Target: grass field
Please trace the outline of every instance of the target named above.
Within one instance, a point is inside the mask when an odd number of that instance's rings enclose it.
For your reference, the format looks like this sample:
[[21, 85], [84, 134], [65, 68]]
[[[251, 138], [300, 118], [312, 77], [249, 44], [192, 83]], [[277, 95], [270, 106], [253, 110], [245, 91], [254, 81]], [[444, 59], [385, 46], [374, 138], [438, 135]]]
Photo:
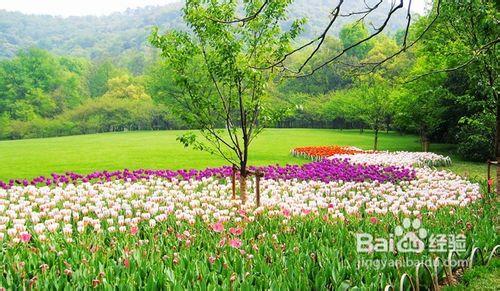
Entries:
[[[183, 131], [150, 131], [148, 132], [132, 132], [112, 133], [54, 138], [8, 141], [0, 141], [0, 179], [4, 180], [12, 178], [30, 178], [55, 172], [73, 171], [80, 173], [87, 173], [97, 170], [135, 169], [144, 168], [160, 169], [201, 168], [226, 164], [224, 160], [206, 153], [185, 148], [175, 139]], [[367, 149], [372, 149], [373, 136], [370, 132], [348, 131], [321, 129], [267, 129], [254, 141], [250, 163], [254, 165], [297, 163], [307, 162], [306, 160], [292, 157], [289, 152], [293, 147], [312, 145], [351, 145]], [[403, 136], [392, 132], [380, 134], [379, 145], [380, 150], [396, 150], [421, 151], [418, 137], [410, 135]], [[431, 144], [431, 151], [452, 156], [454, 163], [451, 169], [457, 173], [485, 177], [486, 164], [469, 163], [458, 160], [453, 155], [453, 147], [445, 144]]]

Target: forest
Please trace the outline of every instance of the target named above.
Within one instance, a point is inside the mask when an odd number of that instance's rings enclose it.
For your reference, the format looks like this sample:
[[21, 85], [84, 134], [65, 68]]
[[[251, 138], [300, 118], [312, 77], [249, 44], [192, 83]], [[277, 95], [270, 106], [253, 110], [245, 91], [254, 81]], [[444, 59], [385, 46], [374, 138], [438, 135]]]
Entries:
[[[498, 25], [494, 22], [498, 15], [498, 7], [493, 3], [483, 9], [470, 9], [448, 0], [441, 7], [441, 16], [414, 46], [383, 64], [367, 69], [356, 69], [358, 65], [374, 63], [394, 53], [402, 43], [417, 36], [433, 18], [433, 12], [423, 16], [415, 15], [407, 36], [401, 25], [397, 25], [344, 54], [339, 62], [330, 63], [314, 74], [299, 77], [279, 76], [271, 84], [265, 99], [269, 113], [276, 117], [270, 127], [358, 129], [374, 135], [374, 149], [377, 149], [377, 134], [381, 131], [396, 131], [402, 134], [415, 133], [421, 137], [423, 151], [440, 142], [457, 144], [457, 155], [475, 161], [484, 161], [493, 156], [495, 138], [495, 118], [498, 114], [497, 72], [498, 68]], [[191, 124], [178, 118], [172, 94], [176, 89], [169, 66], [159, 56], [160, 52], [147, 43], [151, 28], [136, 27], [136, 42], [125, 48], [117, 48], [111, 35], [101, 35], [101, 43], [111, 44], [108, 48], [99, 47], [97, 40], [88, 38], [89, 47], [67, 55], [65, 51], [75, 51], [73, 47], [58, 46], [59, 50], [53, 51], [50, 43], [37, 42], [15, 47], [16, 52], [2, 50], [3, 58], [0, 62], [0, 139], [23, 139], [119, 131], [181, 129], [193, 128]], [[346, 22], [340, 30], [327, 36], [320, 50], [308, 64], [311, 68], [321, 63], [329, 56], [346, 48], [369, 35], [374, 27], [360, 22]], [[311, 51], [304, 50], [291, 58], [288, 65], [301, 64]], [[9, 18], [1, 18], [0, 29], [4, 39]], [[170, 23], [177, 16], [170, 6], [166, 11], [175, 16], [169, 19]], [[471, 5], [480, 5], [480, 1], [470, 1]], [[128, 15], [137, 15], [137, 11], [128, 11]], [[23, 15], [10, 13], [11, 17]], [[463, 35], [475, 35], [464, 39]], [[80, 41], [79, 48], [85, 47]], [[55, 18], [52, 22], [62, 21]], [[120, 19], [116, 14], [113, 19]]]

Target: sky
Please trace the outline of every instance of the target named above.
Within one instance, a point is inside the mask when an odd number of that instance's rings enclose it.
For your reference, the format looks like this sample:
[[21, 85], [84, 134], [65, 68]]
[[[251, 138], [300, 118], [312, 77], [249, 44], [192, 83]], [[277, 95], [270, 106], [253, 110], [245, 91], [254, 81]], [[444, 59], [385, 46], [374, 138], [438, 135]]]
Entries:
[[[45, 14], [63, 16], [101, 15], [106, 15], [115, 12], [120, 12], [130, 8], [144, 7], [150, 5], [164, 5], [170, 3], [179, 2], [179, 0], [0, 0], [0, 9], [4, 9], [10, 11], [18, 11], [27, 14]], [[426, 0], [413, 0], [413, 10], [418, 13], [422, 13], [424, 10]]]

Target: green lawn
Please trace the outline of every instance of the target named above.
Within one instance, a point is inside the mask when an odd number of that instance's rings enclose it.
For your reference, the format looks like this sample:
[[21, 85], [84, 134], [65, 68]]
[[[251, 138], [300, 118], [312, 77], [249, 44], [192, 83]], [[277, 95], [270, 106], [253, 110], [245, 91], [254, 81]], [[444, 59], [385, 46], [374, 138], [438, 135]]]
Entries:
[[[0, 141], [0, 179], [19, 178], [29, 178], [40, 175], [45, 175], [55, 172], [75, 171], [81, 173], [87, 173], [97, 170], [113, 170], [127, 168], [131, 169], [144, 168], [168, 168], [172, 169], [187, 168], [203, 168], [209, 166], [217, 166], [225, 164], [223, 160], [203, 152], [184, 148], [176, 139], [183, 131], [151, 131], [147, 132], [134, 132], [112, 133], [54, 138], [8, 141]], [[289, 153], [291, 149], [298, 146], [317, 145], [352, 145], [367, 149], [372, 149], [373, 137], [370, 132], [360, 133], [356, 131], [345, 131], [322, 129], [267, 129], [254, 142], [250, 162], [255, 165], [295, 163], [303, 163], [308, 161], [302, 159], [291, 157]], [[379, 139], [379, 148], [386, 150], [397, 150], [420, 151], [420, 145], [418, 137], [410, 135], [403, 136], [392, 133], [382, 133]], [[454, 158], [455, 164], [451, 169], [461, 174], [467, 173], [473, 176], [480, 175], [484, 177], [486, 169], [484, 164], [465, 163]], [[433, 144], [431, 150], [439, 153], [452, 154], [453, 146], [441, 144]]]

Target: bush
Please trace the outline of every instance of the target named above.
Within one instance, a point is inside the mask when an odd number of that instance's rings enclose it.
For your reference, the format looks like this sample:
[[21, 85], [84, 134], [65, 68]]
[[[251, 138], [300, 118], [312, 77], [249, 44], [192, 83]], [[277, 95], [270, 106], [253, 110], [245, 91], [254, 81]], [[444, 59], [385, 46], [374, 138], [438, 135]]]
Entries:
[[483, 115], [473, 118], [464, 118], [459, 123], [459, 131], [457, 135], [458, 146], [457, 151], [458, 155], [465, 160], [481, 162], [484, 162], [493, 157], [494, 149], [494, 133], [493, 129], [495, 128], [494, 117], [489, 115]]
[[161, 104], [156, 104], [151, 100], [146, 100], [124, 99], [108, 97], [102, 98], [91, 99], [85, 102], [81, 105], [62, 114], [52, 119], [40, 117], [25, 121], [17, 120], [10, 120], [8, 116], [0, 116], [0, 139], [15, 139], [40, 138], [104, 132], [138, 130], [184, 129], [188, 127], [178, 119], [173, 116], [167, 105]]

